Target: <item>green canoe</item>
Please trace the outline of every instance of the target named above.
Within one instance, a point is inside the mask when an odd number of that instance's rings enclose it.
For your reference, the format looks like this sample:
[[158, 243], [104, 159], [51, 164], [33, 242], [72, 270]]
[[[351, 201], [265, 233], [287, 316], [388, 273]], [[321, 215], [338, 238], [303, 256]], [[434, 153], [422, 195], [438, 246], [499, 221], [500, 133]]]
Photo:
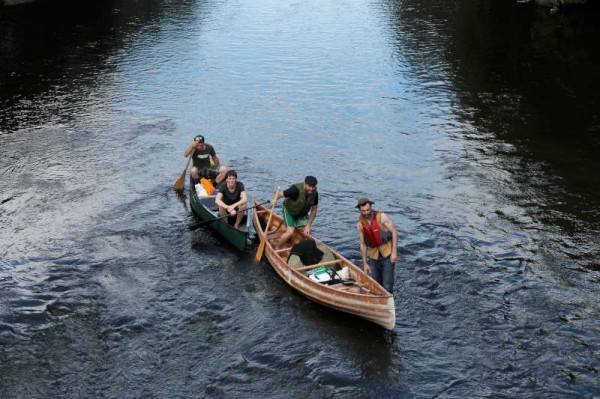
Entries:
[[251, 209], [247, 210], [239, 230], [228, 223], [227, 218], [218, 220], [215, 219], [219, 218], [218, 207], [215, 203], [216, 196], [200, 197], [196, 196], [196, 191], [193, 185], [190, 186], [190, 204], [194, 214], [204, 221], [215, 220], [205, 224], [218, 233], [239, 251], [245, 251], [250, 241], [250, 228], [252, 219], [250, 215]]

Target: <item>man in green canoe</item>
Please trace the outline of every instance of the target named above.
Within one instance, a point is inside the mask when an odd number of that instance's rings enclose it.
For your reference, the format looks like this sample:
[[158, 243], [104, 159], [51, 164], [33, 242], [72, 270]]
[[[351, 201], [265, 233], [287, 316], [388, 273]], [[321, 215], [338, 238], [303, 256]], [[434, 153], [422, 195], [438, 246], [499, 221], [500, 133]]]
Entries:
[[283, 197], [285, 198], [282, 207], [282, 215], [286, 225], [286, 231], [279, 239], [276, 244], [277, 247], [282, 247], [290, 238], [296, 228], [302, 228], [305, 234], [310, 234], [311, 226], [317, 214], [318, 204], [317, 179], [313, 176], [306, 176], [303, 183], [298, 183], [291, 185], [288, 189], [278, 192], [275, 201]]
[[237, 174], [235, 170], [229, 170], [226, 175], [226, 180], [217, 186], [218, 194], [216, 195], [215, 202], [219, 208], [219, 215], [224, 216], [229, 214], [232, 218], [235, 217], [235, 222], [234, 227], [238, 229], [246, 210], [247, 196], [244, 184], [237, 180]]
[[205, 143], [205, 138], [201, 135], [196, 135], [193, 141], [184, 151], [184, 156], [187, 157], [192, 156], [193, 164], [191, 171], [191, 175], [194, 184], [198, 183], [201, 177], [212, 179], [216, 185], [225, 180], [228, 169], [225, 165], [221, 165], [213, 146]]

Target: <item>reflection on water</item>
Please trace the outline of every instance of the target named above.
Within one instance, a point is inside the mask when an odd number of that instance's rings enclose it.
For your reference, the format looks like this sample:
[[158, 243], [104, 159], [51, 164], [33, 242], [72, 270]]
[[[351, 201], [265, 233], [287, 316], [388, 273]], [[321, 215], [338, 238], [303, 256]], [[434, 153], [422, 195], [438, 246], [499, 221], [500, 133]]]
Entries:
[[[0, 197], [0, 397], [317, 397], [514, 397], [592, 397], [597, 391], [598, 295], [598, 126], [598, 9], [593, 5], [552, 14], [533, 5], [512, 3], [394, 1], [338, 3], [299, 3], [264, 0], [252, 3], [200, 1], [139, 3], [114, 1], [88, 3], [64, 1], [0, 9], [0, 173], [3, 188]], [[396, 288], [397, 325], [393, 333], [320, 306], [291, 291], [265, 263], [255, 265], [252, 253], [238, 254], [207, 228], [192, 232], [186, 227], [193, 221], [185, 193], [178, 195], [171, 188], [186, 162], [181, 151], [199, 131], [214, 145], [221, 160], [238, 171], [252, 198], [269, 199], [278, 185], [287, 186], [310, 174], [319, 177], [320, 205], [313, 232], [355, 262], [360, 258], [355, 231], [357, 197], [368, 195], [394, 219], [400, 233]]]
[[[590, 104], [599, 103], [600, 86], [597, 81], [590, 78], [600, 62], [597, 39], [598, 13], [569, 12], [550, 14], [534, 8], [518, 13], [511, 7], [499, 7], [495, 5], [485, 14], [485, 18], [469, 19], [454, 32], [453, 42], [463, 44], [458, 53], [465, 62], [457, 67], [465, 90], [460, 94], [469, 109], [475, 110], [475, 122], [483, 129], [492, 131], [497, 138], [514, 146], [509, 150], [520, 156], [519, 161], [508, 153], [508, 164], [503, 166], [520, 179], [519, 192], [535, 187], [540, 191], [542, 206], [556, 207], [557, 215], [544, 215], [544, 223], [558, 224], [568, 234], [576, 234], [581, 228], [579, 221], [590, 223], [597, 230], [599, 202], [595, 187], [600, 183], [595, 172], [600, 165], [598, 159], [598, 115]], [[514, 15], [521, 17], [516, 24], [503, 24]], [[517, 197], [522, 195], [515, 193], [513, 198], [522, 203]]]
[[[555, 15], [546, 9], [514, 3], [492, 3], [484, 5], [476, 1], [462, 2], [456, 15], [452, 5], [432, 5], [424, 8], [404, 2], [394, 9], [397, 23], [394, 29], [402, 54], [409, 54], [412, 62], [433, 64], [421, 77], [428, 88], [442, 67], [450, 80], [437, 82], [442, 90], [451, 90], [456, 102], [450, 104], [440, 103], [440, 98], [431, 98], [440, 107], [449, 107], [461, 123], [448, 129], [450, 135], [461, 141], [465, 154], [459, 168], [471, 168], [473, 162], [477, 169], [497, 168], [488, 176], [481, 176], [477, 184], [493, 187], [502, 199], [516, 204], [536, 223], [555, 229], [581, 243], [597, 242], [599, 198], [597, 192], [600, 182], [595, 170], [599, 168], [598, 114], [592, 105], [600, 101], [598, 82], [591, 77], [600, 62], [597, 36], [599, 12], [596, 6], [569, 9]], [[589, 269], [598, 270], [596, 251], [584, 251], [578, 260]], [[418, 25], [406, 27], [406, 18], [428, 18], [427, 29], [417, 29]], [[419, 52], [411, 52], [406, 47], [418, 42]], [[567, 247], [560, 250], [570, 252]]]

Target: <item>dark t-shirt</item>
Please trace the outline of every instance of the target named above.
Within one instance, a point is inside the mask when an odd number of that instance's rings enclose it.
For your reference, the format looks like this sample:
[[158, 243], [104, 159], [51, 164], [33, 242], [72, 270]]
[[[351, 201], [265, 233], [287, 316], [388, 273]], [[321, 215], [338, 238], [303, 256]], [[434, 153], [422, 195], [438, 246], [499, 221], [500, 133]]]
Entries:
[[193, 153], [193, 164], [197, 169], [207, 168], [211, 166], [210, 159], [211, 156], [216, 156], [215, 150], [214, 150], [213, 146], [209, 144], [205, 144], [204, 149], [200, 150], [194, 148]]
[[226, 205], [231, 205], [237, 202], [241, 199], [241, 193], [245, 190], [244, 183], [237, 181], [236, 186], [233, 193], [228, 190], [227, 186], [226, 181], [224, 181], [218, 185], [217, 189], [222, 195], [222, 200]]
[[[287, 189], [283, 192], [285, 198], [289, 198], [293, 201], [297, 200], [299, 195], [299, 193], [298, 189], [294, 184]], [[318, 205], [318, 192], [316, 192], [315, 197], [314, 205]]]

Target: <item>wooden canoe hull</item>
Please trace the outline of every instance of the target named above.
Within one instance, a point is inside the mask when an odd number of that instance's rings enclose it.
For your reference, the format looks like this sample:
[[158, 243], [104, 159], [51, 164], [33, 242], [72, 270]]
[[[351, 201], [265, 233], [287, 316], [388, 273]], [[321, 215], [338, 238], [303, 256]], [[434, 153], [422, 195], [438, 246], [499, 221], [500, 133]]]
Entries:
[[[250, 230], [251, 218], [250, 214], [252, 210], [246, 210], [246, 223], [238, 229], [227, 223], [226, 219], [216, 220], [206, 225], [218, 233], [239, 251], [245, 251], [250, 241], [249, 234]], [[218, 211], [218, 207], [215, 203], [216, 196], [198, 198], [192, 185], [190, 189], [190, 204], [195, 213], [203, 220], [212, 220], [219, 217]]]
[[[312, 280], [303, 272], [313, 267], [293, 268], [287, 262], [290, 247], [295, 243], [309, 238], [321, 242], [312, 236], [306, 235], [300, 230], [296, 230], [285, 249], [275, 250], [272, 243], [285, 229], [282, 218], [275, 213], [272, 218], [265, 246], [265, 256], [278, 275], [289, 285], [310, 299], [323, 305], [337, 310], [355, 315], [370, 321], [390, 330], [395, 327], [395, 305], [393, 296], [361, 269], [332, 249], [335, 258], [332, 262], [340, 268], [345, 266], [349, 269], [351, 281], [343, 284], [326, 285]], [[263, 206], [257, 206], [253, 214], [254, 227], [259, 237], [263, 236], [265, 224], [271, 211]], [[253, 206], [258, 205], [255, 200]]]

